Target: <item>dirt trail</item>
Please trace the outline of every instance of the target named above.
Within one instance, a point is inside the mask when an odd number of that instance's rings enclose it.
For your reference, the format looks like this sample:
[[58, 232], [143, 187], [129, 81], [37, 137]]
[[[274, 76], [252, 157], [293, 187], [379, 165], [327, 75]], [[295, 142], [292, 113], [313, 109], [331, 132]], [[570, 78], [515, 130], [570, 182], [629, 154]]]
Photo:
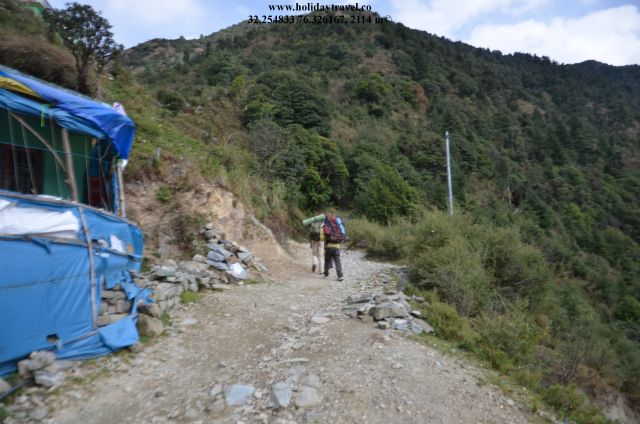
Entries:
[[[116, 355], [101, 359], [98, 366], [110, 371], [90, 383], [71, 383], [61, 390], [49, 423], [296, 423], [315, 422], [338, 423], [522, 423], [534, 420], [489, 385], [480, 385], [475, 376], [481, 372], [469, 365], [409, 339], [397, 332], [381, 330], [342, 315], [341, 310], [347, 295], [382, 292], [389, 266], [364, 260], [359, 252], [343, 255], [346, 278], [342, 283], [310, 272], [306, 250], [298, 245], [298, 255], [278, 270], [280, 275], [276, 282], [234, 287], [227, 291], [206, 293], [198, 303], [174, 310], [168, 334], [146, 346], [143, 352], [133, 355]], [[251, 385], [256, 389], [249, 402], [240, 406], [225, 405], [223, 393], [215, 394], [233, 384]], [[271, 385], [281, 381], [294, 390], [291, 406], [275, 410], [270, 399]], [[302, 383], [315, 387], [318, 397], [309, 399], [309, 406], [296, 407], [295, 400], [307, 395], [302, 388]]]

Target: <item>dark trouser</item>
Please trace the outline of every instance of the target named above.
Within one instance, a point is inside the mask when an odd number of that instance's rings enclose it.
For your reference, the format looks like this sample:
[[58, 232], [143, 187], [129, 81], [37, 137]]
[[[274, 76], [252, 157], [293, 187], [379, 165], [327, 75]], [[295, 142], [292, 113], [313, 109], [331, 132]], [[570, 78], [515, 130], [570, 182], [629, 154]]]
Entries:
[[340, 248], [334, 248], [326, 247], [324, 254], [325, 259], [324, 266], [324, 275], [327, 276], [329, 275], [329, 271], [332, 260], [334, 263], [338, 278], [340, 278], [343, 276], [342, 271], [340, 255]]

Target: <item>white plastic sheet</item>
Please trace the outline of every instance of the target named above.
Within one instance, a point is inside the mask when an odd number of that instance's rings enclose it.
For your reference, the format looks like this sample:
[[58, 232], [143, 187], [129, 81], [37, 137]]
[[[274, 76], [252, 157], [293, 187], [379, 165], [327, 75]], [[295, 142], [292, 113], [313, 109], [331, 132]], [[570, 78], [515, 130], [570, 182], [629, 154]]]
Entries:
[[15, 203], [0, 198], [0, 234], [7, 235], [44, 235], [54, 237], [73, 239], [79, 239], [78, 233], [80, 228], [79, 220], [71, 211], [59, 212], [44, 208], [19, 206]]
[[238, 263], [235, 263], [230, 265], [230, 271], [233, 276], [239, 279], [243, 280], [248, 278], [249, 276], [246, 271], [242, 266], [242, 265]]

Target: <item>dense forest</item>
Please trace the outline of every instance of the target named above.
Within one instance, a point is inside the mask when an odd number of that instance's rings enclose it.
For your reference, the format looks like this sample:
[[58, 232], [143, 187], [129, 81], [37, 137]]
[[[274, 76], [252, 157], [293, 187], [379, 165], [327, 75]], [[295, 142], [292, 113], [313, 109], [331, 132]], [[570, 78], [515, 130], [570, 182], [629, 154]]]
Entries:
[[[593, 61], [568, 66], [527, 54], [502, 55], [389, 22], [345, 25], [279, 24], [240, 24], [196, 40], [151, 40], [127, 50], [101, 87], [103, 97], [120, 99], [139, 125], [129, 178], [159, 175], [149, 159], [160, 150], [163, 161], [186, 164], [208, 178], [217, 178], [252, 206], [280, 237], [303, 237], [300, 218], [335, 205], [352, 224], [351, 241], [367, 240], [370, 255], [408, 263], [414, 289], [432, 301], [425, 312], [440, 334], [529, 387], [568, 418], [581, 422], [600, 422], [606, 419], [592, 410], [587, 397], [601, 404], [610, 393], [622, 393], [631, 407], [640, 405], [640, 66], [615, 67]], [[451, 131], [455, 217], [448, 218], [444, 132]], [[0, 51], [2, 63], [29, 71], [29, 61], [16, 61], [7, 43]], [[169, 192], [182, 189], [176, 185], [164, 188]], [[69, 85], [62, 77], [55, 82]]]

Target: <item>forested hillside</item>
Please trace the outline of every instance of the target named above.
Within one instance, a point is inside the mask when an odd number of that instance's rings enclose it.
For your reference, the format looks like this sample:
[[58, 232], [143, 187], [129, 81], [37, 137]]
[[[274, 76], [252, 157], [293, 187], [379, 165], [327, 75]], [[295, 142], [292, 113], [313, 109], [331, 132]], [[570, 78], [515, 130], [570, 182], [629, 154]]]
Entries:
[[[506, 55], [457, 43], [391, 22], [380, 24], [240, 24], [196, 40], [152, 40], [125, 51], [121, 60], [101, 82], [101, 97], [122, 102], [139, 126], [128, 173], [130, 179], [163, 178], [162, 167], [171, 166], [199, 174], [233, 190], [282, 238], [305, 236], [299, 219], [334, 204], [348, 220], [352, 241], [366, 240], [371, 255], [403, 261], [411, 268], [412, 288], [432, 302], [424, 312], [440, 334], [532, 389], [564, 415], [579, 422], [600, 422], [605, 419], [592, 410], [584, 395], [604, 406], [619, 393], [637, 410], [640, 399], [640, 66], [615, 67], [595, 62], [567, 65], [524, 54]], [[446, 217], [446, 172], [443, 137], [446, 129], [452, 133], [453, 175], [456, 217]], [[0, 11], [8, 37], [45, 37], [45, 28], [36, 26], [28, 35], [10, 29], [11, 20]], [[189, 177], [165, 184], [156, 196], [170, 202], [171, 193], [185, 189]], [[2, 63], [33, 72], [18, 55], [0, 47]]]
[[[640, 380], [640, 70], [639, 66], [615, 67], [595, 62], [564, 65], [526, 54], [506, 55], [453, 42], [393, 23], [353, 25], [239, 25], [198, 40], [153, 40], [126, 51], [124, 61], [169, 113], [204, 131], [198, 139], [222, 147], [232, 145], [250, 173], [271, 184], [246, 193], [267, 221], [284, 208], [294, 228], [299, 217], [334, 203], [349, 214], [392, 226], [357, 226], [373, 246], [376, 232], [392, 233], [370, 249], [381, 257], [406, 259], [412, 266], [415, 286], [454, 306], [455, 312], [470, 323], [470, 333], [490, 342], [485, 345], [454, 330], [451, 337], [525, 383], [543, 388], [543, 398], [582, 421], [580, 401], [557, 393], [574, 384], [594, 398], [614, 387], [638, 405]], [[454, 189], [457, 212], [465, 214], [453, 228], [432, 215], [424, 217], [422, 210], [446, 209], [446, 173], [443, 136], [446, 129], [452, 133]], [[443, 233], [439, 241], [426, 234]]]

